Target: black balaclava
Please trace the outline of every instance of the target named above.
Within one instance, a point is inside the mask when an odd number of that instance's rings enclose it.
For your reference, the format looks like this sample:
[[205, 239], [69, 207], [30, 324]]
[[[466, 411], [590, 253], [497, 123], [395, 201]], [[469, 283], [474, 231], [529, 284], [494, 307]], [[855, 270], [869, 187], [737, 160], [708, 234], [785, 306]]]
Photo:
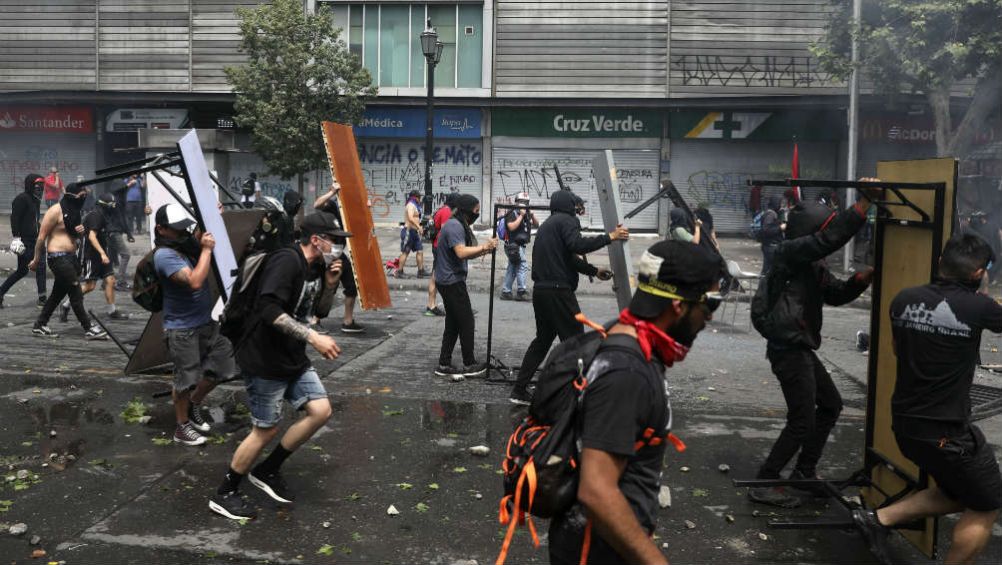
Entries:
[[802, 202], [798, 203], [790, 210], [785, 233], [785, 238], [789, 240], [813, 234], [825, 228], [836, 214], [831, 208], [819, 202]]
[[98, 198], [97, 203], [98, 208], [105, 217], [109, 219], [116, 213], [115, 210], [117, 204], [114, 195], [110, 193], [104, 193]]
[[283, 196], [283, 207], [287, 215], [291, 218], [297, 215], [302, 205], [302, 197], [298, 192], [289, 190], [285, 192]]
[[41, 201], [44, 185], [44, 177], [37, 174], [28, 174], [24, 180], [24, 192], [30, 195], [37, 200]]
[[76, 183], [71, 183], [65, 187], [65, 195], [61, 198], [60, 203], [64, 224], [67, 234], [74, 238], [78, 237], [76, 227], [80, 225], [82, 220], [81, 213], [86, 200], [86, 189]]
[[460, 194], [456, 200], [456, 204], [453, 215], [464, 227], [466, 234], [466, 245], [469, 246], [475, 245], [476, 239], [473, 233], [471, 226], [480, 215], [474, 211], [479, 204], [479, 200], [474, 196], [467, 194]]
[[774, 196], [770, 196], [767, 202], [767, 208], [774, 211], [778, 213], [780, 211], [781, 203], [781, 198]]
[[560, 190], [553, 193], [550, 198], [549, 207], [551, 213], [565, 213], [573, 216], [576, 215], [575, 196], [570, 190]]
[[681, 208], [673, 208], [670, 212], [670, 229], [673, 230], [680, 227], [685, 229], [688, 231], [693, 231], [687, 213]]
[[460, 193], [455, 192], [451, 192], [445, 197], [444, 205], [451, 209], [455, 208]]

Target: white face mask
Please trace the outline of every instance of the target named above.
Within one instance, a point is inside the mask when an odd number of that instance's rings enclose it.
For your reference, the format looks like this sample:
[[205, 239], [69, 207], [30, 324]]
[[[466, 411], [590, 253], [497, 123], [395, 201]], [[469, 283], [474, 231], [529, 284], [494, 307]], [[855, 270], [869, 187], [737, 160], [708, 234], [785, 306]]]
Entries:
[[331, 244], [331, 248], [330, 252], [322, 252], [322, 255], [326, 268], [329, 268], [333, 262], [337, 260], [343, 255], [344, 245], [338, 244]]

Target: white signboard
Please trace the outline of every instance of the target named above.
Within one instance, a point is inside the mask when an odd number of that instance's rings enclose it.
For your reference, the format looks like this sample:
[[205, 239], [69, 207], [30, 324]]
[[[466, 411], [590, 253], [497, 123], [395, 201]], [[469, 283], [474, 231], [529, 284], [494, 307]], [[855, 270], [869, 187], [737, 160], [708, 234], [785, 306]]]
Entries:
[[236, 278], [237, 262], [218, 205], [218, 197], [211, 179], [197, 135], [194, 129], [179, 140], [177, 145], [181, 155], [186, 173], [187, 187], [196, 212], [200, 217], [204, 230], [214, 236], [216, 243], [212, 256], [214, 266], [221, 285], [220, 290], [222, 300], [227, 300]]
[[[620, 199], [620, 184], [611, 149], [599, 153], [593, 160], [593, 173], [597, 195], [606, 232], [613, 232], [621, 222], [623, 214]], [[632, 297], [632, 286], [635, 280], [627, 241], [618, 240], [612, 242], [608, 247], [610, 267], [614, 274], [613, 282], [620, 311], [628, 307]]]
[[[176, 203], [176, 200], [152, 173], [146, 173], [145, 178], [147, 193], [148, 205], [151, 209], [151, 213], [148, 218], [151, 250], [154, 246], [155, 232], [155, 215], [157, 210], [164, 205], [170, 203]], [[168, 185], [171, 190], [190, 206], [191, 202], [185, 181], [182, 177], [170, 174], [165, 171], [158, 171], [159, 175]]]

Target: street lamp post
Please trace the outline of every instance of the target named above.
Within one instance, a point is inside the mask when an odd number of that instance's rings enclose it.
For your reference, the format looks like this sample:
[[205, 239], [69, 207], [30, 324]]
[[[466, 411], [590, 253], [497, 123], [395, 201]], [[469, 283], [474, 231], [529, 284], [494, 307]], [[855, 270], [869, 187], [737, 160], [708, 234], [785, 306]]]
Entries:
[[434, 123], [434, 72], [443, 52], [444, 44], [438, 40], [438, 36], [429, 19], [426, 24], [426, 28], [420, 36], [422, 50], [426, 60], [427, 74], [427, 106], [425, 156], [424, 199], [424, 212], [426, 216], [432, 214], [433, 195], [431, 171], [433, 162], [434, 139], [433, 135]]

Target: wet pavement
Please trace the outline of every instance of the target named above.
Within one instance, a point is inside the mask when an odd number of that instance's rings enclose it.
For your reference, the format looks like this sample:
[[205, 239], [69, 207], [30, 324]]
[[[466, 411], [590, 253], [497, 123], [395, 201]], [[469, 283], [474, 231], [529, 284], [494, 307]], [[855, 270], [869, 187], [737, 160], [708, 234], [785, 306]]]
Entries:
[[[30, 337], [30, 326], [38, 311], [33, 304], [33, 280], [17, 284], [0, 314], [0, 496], [0, 558], [3, 562], [130, 563], [423, 563], [494, 562], [504, 533], [496, 517], [501, 490], [500, 453], [511, 427], [523, 412], [507, 403], [508, 386], [478, 379], [455, 383], [433, 376], [443, 320], [421, 316], [425, 295], [418, 290], [393, 290], [393, 310], [358, 313], [357, 320], [368, 328], [363, 335], [335, 335], [344, 353], [337, 361], [315, 361], [334, 403], [334, 417], [320, 433], [289, 459], [283, 469], [298, 498], [293, 506], [275, 504], [248, 484], [243, 488], [259, 510], [259, 519], [241, 525], [209, 512], [206, 497], [217, 487], [234, 448], [249, 428], [242, 385], [230, 382], [213, 392], [206, 401], [213, 424], [210, 441], [199, 449], [172, 445], [173, 416], [169, 399], [151, 396], [169, 387], [167, 375], [122, 376], [126, 357], [112, 342], [85, 342], [76, 323], [51, 325], [64, 336], [54, 340]], [[668, 454], [663, 478], [673, 494], [671, 507], [660, 510], [657, 537], [673, 563], [875, 563], [857, 532], [836, 530], [775, 530], [768, 528], [770, 509], [751, 505], [730, 480], [752, 475], [783, 425], [784, 403], [764, 355], [764, 340], [747, 330], [747, 305], [741, 304], [732, 327], [729, 314], [702, 333], [688, 359], [670, 370], [676, 432], [688, 445], [688, 451]], [[867, 310], [828, 308], [822, 354], [847, 404], [821, 465], [824, 475], [839, 478], [857, 470], [863, 441], [866, 357], [853, 348], [854, 333], [868, 325]], [[498, 301], [492, 350], [504, 364], [517, 365], [534, 331], [530, 304]], [[604, 320], [616, 314], [608, 286], [583, 283], [582, 310], [593, 319]], [[518, 531], [508, 563], [546, 563], [546, 548], [533, 549], [527, 531]], [[774, 517], [841, 518], [840, 508], [822, 500], [808, 500], [800, 510], [776, 512]], [[147, 318], [139, 315], [130, 320], [105, 322], [125, 342], [138, 338]], [[488, 296], [476, 292], [478, 354], [483, 355], [487, 332]], [[1002, 440], [1002, 415], [979, 422], [997, 451]], [[899, 564], [928, 562], [898, 538], [894, 550]], [[137, 398], [145, 407], [148, 423], [127, 423], [122, 411]], [[1002, 530], [998, 526], [982, 562], [1002, 561]], [[985, 361], [1000, 362], [997, 335], [984, 343]], [[26, 523], [29, 532], [17, 538], [5, 532], [13, 523]], [[470, 454], [469, 446], [488, 445], [487, 457]], [[87, 305], [100, 313], [102, 297], [88, 296]], [[977, 380], [999, 386], [999, 377], [980, 373]], [[954, 521], [945, 519], [941, 532], [944, 543]], [[29, 557], [41, 547], [45, 558]], [[392, 504], [400, 514], [387, 515]]]

